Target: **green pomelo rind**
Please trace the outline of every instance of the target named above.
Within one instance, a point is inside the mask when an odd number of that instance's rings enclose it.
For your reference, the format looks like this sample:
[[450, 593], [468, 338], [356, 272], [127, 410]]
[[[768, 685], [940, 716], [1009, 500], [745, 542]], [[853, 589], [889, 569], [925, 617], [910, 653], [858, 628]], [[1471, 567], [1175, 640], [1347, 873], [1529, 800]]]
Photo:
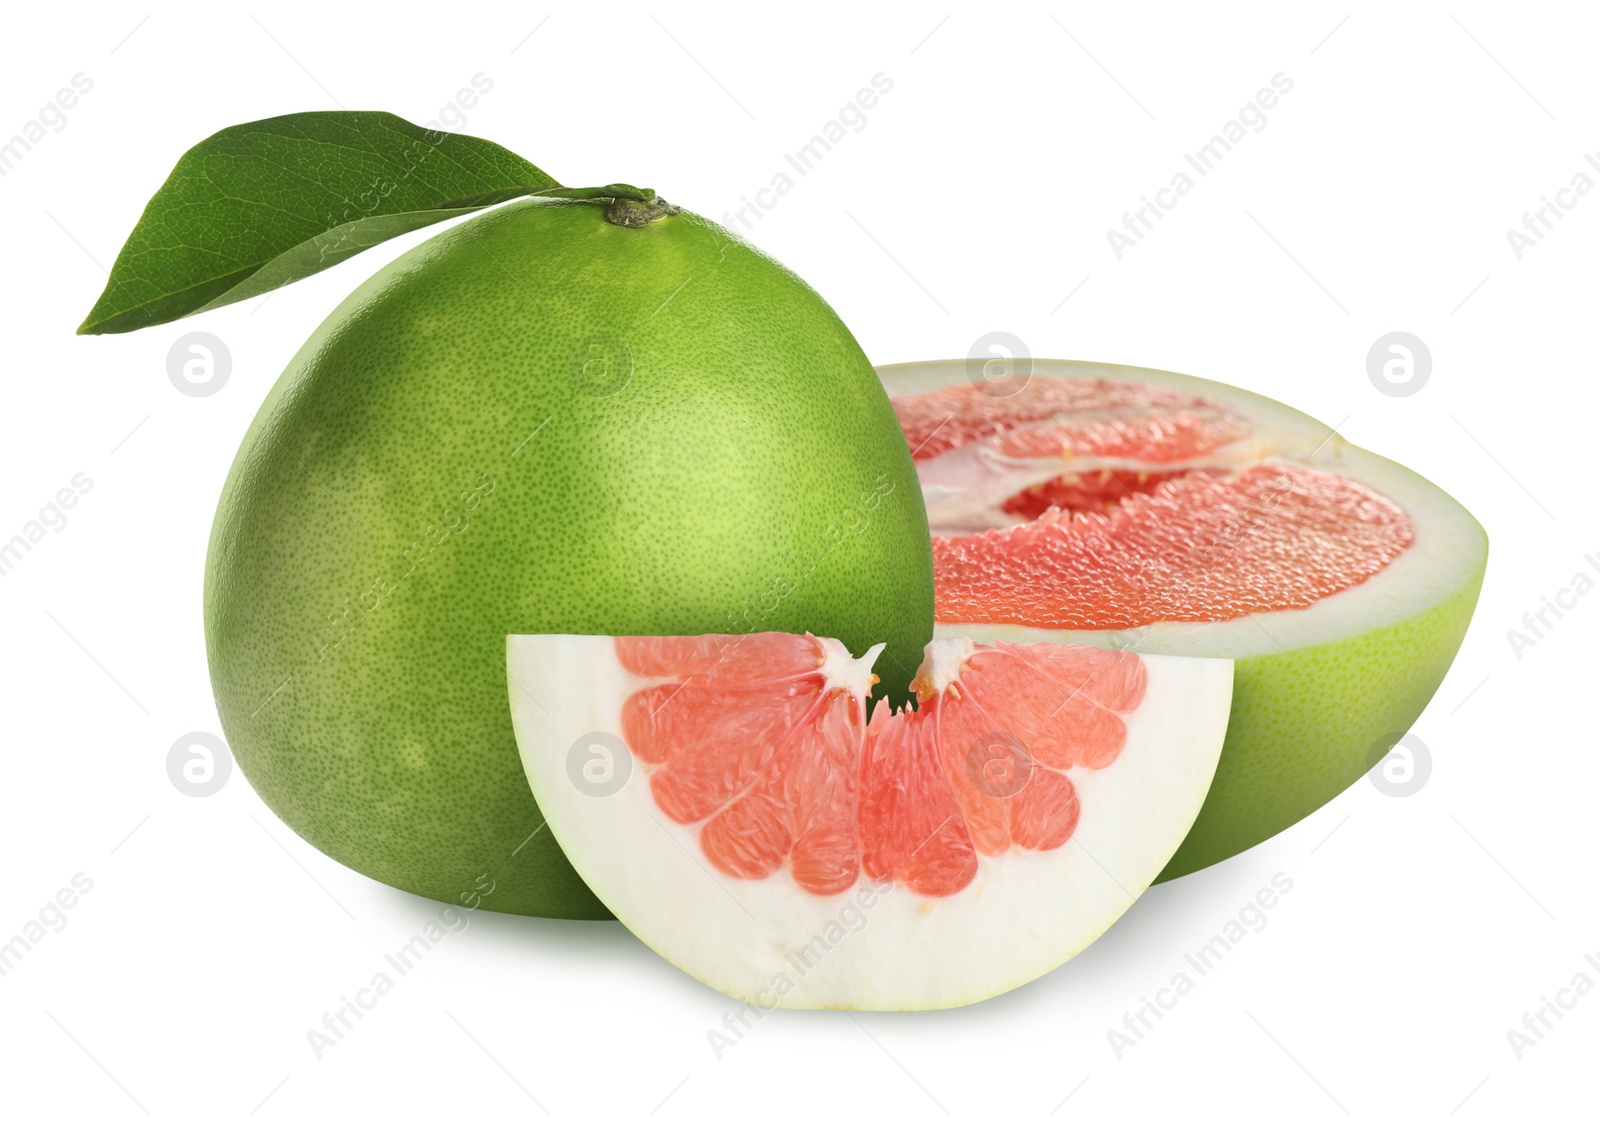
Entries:
[[[715, 225], [685, 211], [634, 230], [605, 222], [603, 205], [537, 199], [504, 205], [408, 251], [359, 287], [304, 344], [257, 413], [225, 483], [210, 541], [204, 598], [208, 656], [219, 713], [232, 751], [257, 792], [290, 827], [329, 856], [377, 880], [426, 897], [493, 910], [572, 918], [608, 918], [545, 829], [523, 775], [505, 699], [504, 638], [511, 633], [683, 634], [767, 629], [829, 633], [859, 650], [888, 641], [878, 672], [888, 688], [907, 684], [932, 629], [929, 535], [910, 456], [889, 405], [856, 341], [824, 301], [793, 274]], [[584, 370], [596, 341], [611, 362]]]
[[1475, 607], [1483, 576], [1481, 568], [1472, 584], [1449, 599], [1402, 622], [1343, 641], [1236, 660], [1233, 712], [1213, 786], [1191, 831], [1155, 883], [1186, 875], [1249, 849], [1310, 815], [1363, 777], [1399, 735], [1409, 731], [1437, 690], [1458, 651]]
[[[1374, 578], [1326, 598], [1310, 609], [1275, 611], [1218, 624], [1168, 622], [1120, 631], [1051, 630], [1004, 624], [939, 623], [937, 635], [1020, 640], [1057, 639], [1157, 654], [1231, 656], [1235, 661], [1235, 699], [1219, 767], [1195, 825], [1156, 883], [1197, 871], [1259, 844], [1320, 808], [1362, 777], [1415, 722], [1439, 686], [1464, 639], [1481, 587], [1487, 562], [1488, 537], [1470, 513], [1436, 485], [1405, 467], [1344, 442], [1333, 429], [1287, 405], [1219, 382], [1164, 371], [1091, 362], [1032, 359], [1032, 372], [1039, 376], [1098, 377], [1169, 385], [1212, 398], [1282, 432], [1287, 457], [1303, 451], [1319, 466], [1412, 501], [1417, 544]], [[966, 361], [882, 365], [878, 373], [893, 396], [923, 393], [968, 379]], [[1393, 584], [1403, 571], [1408, 579], [1397, 594]]]

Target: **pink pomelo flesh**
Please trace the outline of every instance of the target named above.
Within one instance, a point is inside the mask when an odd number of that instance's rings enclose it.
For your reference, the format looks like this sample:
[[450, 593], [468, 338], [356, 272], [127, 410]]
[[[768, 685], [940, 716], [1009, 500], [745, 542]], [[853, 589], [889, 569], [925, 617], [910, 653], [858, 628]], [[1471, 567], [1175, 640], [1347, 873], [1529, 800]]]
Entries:
[[950, 623], [1017, 623], [1041, 628], [1127, 629], [1158, 621], [1221, 621], [1256, 613], [1308, 607], [1377, 573], [1408, 548], [1415, 534], [1406, 512], [1374, 490], [1341, 475], [1275, 461], [1250, 462], [1255, 431], [1247, 420], [1204, 398], [1134, 382], [1035, 377], [1006, 396], [969, 384], [892, 400], [920, 468], [941, 461], [976, 482], [1020, 474], [1039, 480], [995, 500], [1003, 526], [973, 532], [935, 531], [936, 618]]
[[765, 633], [746, 636], [616, 639], [619, 662], [632, 674], [660, 680], [630, 696], [623, 708], [623, 738], [650, 772], [651, 791], [663, 814], [680, 823], [700, 825], [700, 844], [709, 862], [729, 876], [760, 880], [786, 866], [797, 885], [819, 895], [846, 890], [864, 873], [874, 881], [898, 881], [917, 894], [947, 897], [972, 882], [978, 853], [994, 857], [1010, 849], [1054, 850], [1066, 842], [1076, 825], [1080, 805], [1066, 770], [1103, 768], [1117, 758], [1127, 738], [1121, 714], [1137, 709], [1146, 685], [1145, 665], [1136, 655], [1074, 645], [995, 645], [962, 652], [955, 680], [939, 688], [934, 672], [923, 672], [914, 683], [922, 708], [891, 715], [885, 706], [866, 727], [859, 699], [829, 681], [827, 645], [815, 638]]

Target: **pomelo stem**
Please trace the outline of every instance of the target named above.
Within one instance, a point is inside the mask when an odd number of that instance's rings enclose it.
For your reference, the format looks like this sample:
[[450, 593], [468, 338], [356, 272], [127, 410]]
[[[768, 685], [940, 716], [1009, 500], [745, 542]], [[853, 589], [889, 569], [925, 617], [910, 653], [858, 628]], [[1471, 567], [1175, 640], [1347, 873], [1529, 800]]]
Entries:
[[584, 200], [593, 199], [628, 199], [641, 202], [648, 202], [656, 199], [655, 190], [648, 188], [642, 188], [620, 183], [614, 183], [597, 187], [563, 187], [541, 190], [537, 195], [559, 198]]
[[660, 218], [676, 213], [679, 209], [659, 197], [641, 201], [619, 196], [614, 198], [606, 213], [606, 219], [616, 225], [631, 228], [643, 227]]

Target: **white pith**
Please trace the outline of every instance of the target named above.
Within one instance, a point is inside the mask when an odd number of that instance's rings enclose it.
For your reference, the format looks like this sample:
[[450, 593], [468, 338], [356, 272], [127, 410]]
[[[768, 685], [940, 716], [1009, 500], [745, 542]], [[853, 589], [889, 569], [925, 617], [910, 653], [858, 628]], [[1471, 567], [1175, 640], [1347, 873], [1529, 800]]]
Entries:
[[[1183, 464], [1167, 464], [1160, 468], [1246, 466], [1262, 459], [1334, 473], [1363, 484], [1405, 509], [1416, 532], [1412, 545], [1378, 574], [1307, 608], [1266, 612], [1217, 623], [1159, 622], [1116, 631], [1038, 629], [1015, 625], [939, 623], [937, 634], [985, 640], [1064, 640], [1178, 655], [1248, 657], [1346, 639], [1417, 615], [1464, 590], [1481, 572], [1487, 546], [1483, 531], [1467, 511], [1430, 482], [1406, 468], [1344, 441], [1333, 429], [1281, 403], [1220, 383], [1164, 371], [1087, 362], [1033, 359], [1033, 376], [1122, 380], [1179, 389], [1207, 399], [1252, 422], [1255, 435]], [[974, 463], [983, 459], [970, 444], [919, 464], [919, 477], [933, 485], [929, 524], [949, 531], [1013, 524], [1018, 520], [995, 509], [998, 503], [1025, 488], [1083, 468], [1083, 460], [1017, 460], [998, 477], [971, 475]], [[891, 398], [931, 392], [968, 381], [966, 361], [952, 360], [881, 366], [877, 371]], [[1105, 465], [1133, 470], [1156, 470], [1158, 465], [1107, 459]]]
[[848, 648], [839, 641], [831, 638], [817, 638], [823, 649], [824, 659], [821, 668], [827, 689], [846, 690], [859, 701], [865, 703], [875, 682], [872, 668], [886, 644], [876, 644], [859, 659], [852, 656]]
[[1067, 475], [1110, 477], [1110, 473], [1141, 473], [1201, 469], [1242, 469], [1283, 454], [1274, 436], [1253, 435], [1189, 459], [1158, 463], [1126, 457], [1073, 456], [1069, 453], [1050, 458], [1008, 456], [977, 442], [954, 448], [919, 463], [917, 469], [932, 532], [936, 535], [958, 534], [1019, 525], [1022, 520], [1000, 509], [1003, 502], [1025, 489]]
[[[929, 898], [863, 878], [848, 891], [828, 897], [807, 893], [783, 869], [763, 880], [739, 880], [717, 872], [700, 851], [698, 827], [669, 820], [654, 802], [645, 765], [632, 759], [625, 783], [608, 797], [579, 789], [568, 776], [569, 752], [578, 738], [597, 732], [622, 738], [621, 710], [630, 693], [654, 683], [622, 668], [611, 637], [511, 636], [506, 646], [512, 716], [526, 774], [549, 828], [580, 875], [627, 927], [665, 958], [710, 986], [763, 1007], [895, 1009], [939, 1008], [983, 1000], [1046, 973], [1088, 945], [1131, 906], [1171, 857], [1194, 821], [1216, 768], [1232, 698], [1232, 661], [1147, 656], [1147, 691], [1138, 709], [1126, 717], [1128, 742], [1112, 765], [1097, 771], [1068, 771], [1082, 804], [1077, 830], [1060, 850], [981, 857], [974, 882], [950, 897]], [[953, 640], [930, 645], [940, 664], [959, 663], [964, 654]]]
[[922, 673], [928, 676], [934, 692], [942, 693], [958, 678], [963, 666], [973, 653], [976, 646], [969, 638], [941, 638], [931, 642], [926, 646]]

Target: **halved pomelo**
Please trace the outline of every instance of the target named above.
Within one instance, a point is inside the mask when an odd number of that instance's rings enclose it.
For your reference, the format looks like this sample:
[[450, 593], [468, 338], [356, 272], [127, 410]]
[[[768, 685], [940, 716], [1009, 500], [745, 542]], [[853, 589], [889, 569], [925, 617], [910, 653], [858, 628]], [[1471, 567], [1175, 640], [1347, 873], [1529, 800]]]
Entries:
[[1445, 493], [1408, 469], [1345, 442], [1332, 428], [1275, 401], [1223, 384], [1157, 370], [1032, 358], [1005, 382], [971, 381], [967, 361], [919, 363], [879, 368], [913, 452], [934, 536], [937, 633], [962, 637], [1108, 644], [1147, 653], [1234, 658], [1236, 687], [1228, 738], [1211, 792], [1193, 829], [1161, 878], [1183, 875], [1251, 847], [1312, 812], [1360, 777], [1419, 716], [1453, 659], [1476, 603], [1487, 556], [1487, 537], [1472, 516]]
[[510, 636], [507, 655], [512, 716], [529, 783], [554, 837], [592, 891], [643, 941], [685, 971], [727, 994], [765, 1007], [915, 1009], [967, 1004], [1006, 991], [1056, 967], [1094, 940], [1138, 898], [1183, 840], [1211, 783], [1226, 726], [1232, 683], [1231, 661], [1152, 656], [1066, 644], [935, 640], [913, 682], [920, 708], [893, 715], [882, 701], [868, 724], [866, 706], [877, 647], [858, 659], [836, 640], [776, 633], [686, 637]]

